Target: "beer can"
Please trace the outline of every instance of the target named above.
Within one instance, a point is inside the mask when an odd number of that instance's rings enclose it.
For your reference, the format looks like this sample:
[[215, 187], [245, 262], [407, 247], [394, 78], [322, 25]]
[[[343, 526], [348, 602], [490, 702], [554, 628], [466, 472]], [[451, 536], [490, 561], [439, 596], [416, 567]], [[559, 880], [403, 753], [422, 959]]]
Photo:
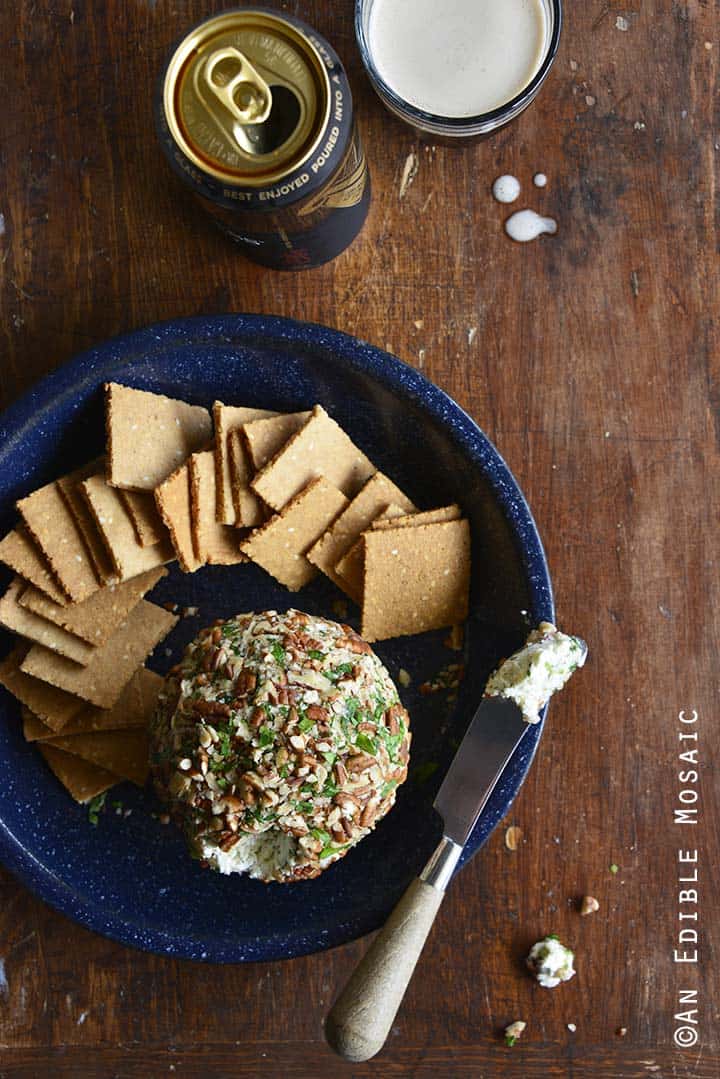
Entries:
[[160, 77], [155, 111], [160, 142], [172, 168], [197, 197], [219, 227], [236, 242], [247, 257], [268, 267], [289, 270], [312, 268], [332, 259], [348, 246], [363, 226], [370, 203], [370, 178], [355, 119], [348, 79], [337, 54], [319, 34], [293, 16], [256, 8], [228, 11], [200, 23], [176, 46]]

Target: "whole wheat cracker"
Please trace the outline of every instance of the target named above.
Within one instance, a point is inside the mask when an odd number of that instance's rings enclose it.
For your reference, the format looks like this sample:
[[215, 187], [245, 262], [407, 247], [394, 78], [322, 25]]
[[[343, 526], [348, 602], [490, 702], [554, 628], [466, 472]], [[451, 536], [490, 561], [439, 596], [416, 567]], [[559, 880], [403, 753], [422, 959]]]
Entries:
[[309, 484], [281, 512], [255, 531], [241, 546], [246, 555], [264, 568], [291, 591], [296, 591], [312, 579], [318, 571], [307, 560], [305, 553], [346, 507], [348, 502], [344, 495], [324, 478], [320, 476]]
[[262, 499], [252, 490], [250, 484], [255, 475], [310, 418], [312, 413], [306, 412], [282, 414], [246, 423], [230, 438], [230, 464], [233, 486], [233, 499], [236, 510], [236, 521], [247, 527], [255, 527], [263, 523], [270, 514]]
[[39, 589], [57, 604], [67, 604], [69, 600], [40, 550], [24, 527], [20, 525], [8, 534], [0, 542], [0, 561], [13, 569], [15, 573]]
[[149, 740], [147, 731], [140, 729], [128, 729], [124, 730], [102, 731], [72, 735], [60, 735], [40, 744], [41, 750], [48, 746], [73, 755], [115, 775], [131, 781], [141, 787], [145, 784], [149, 769]]
[[[340, 586], [355, 602], [361, 602], [364, 568], [364, 547], [362, 534], [334, 567], [336, 575], [340, 578]], [[405, 508], [391, 503], [376, 519], [376, 521], [393, 519], [406, 516]]]
[[137, 539], [141, 547], [152, 547], [167, 539], [167, 532], [159, 515], [152, 491], [141, 491], [121, 490], [121, 496], [128, 514], [132, 522]]
[[365, 551], [361, 634], [369, 642], [451, 626], [467, 619], [470, 572], [470, 529], [466, 518], [409, 528], [368, 531], [363, 536]]
[[426, 524], [432, 524], [461, 519], [462, 511], [458, 504], [452, 504], [441, 508], [394, 517], [390, 519], [385, 518], [374, 521], [370, 527], [374, 530], [383, 530], [407, 527], [416, 527]]
[[349, 498], [354, 497], [377, 468], [354, 444], [349, 437], [320, 405], [315, 405], [310, 419], [284, 446], [252, 481], [251, 487], [272, 509], [279, 510], [313, 479], [322, 476]]
[[219, 523], [216, 518], [216, 489], [215, 458], [212, 449], [191, 455], [189, 460], [191, 499], [191, 526], [196, 557], [201, 564], [234, 565], [246, 561], [246, 557], [240, 550], [240, 542], [244, 534], [234, 527]]
[[15, 577], [6, 591], [0, 598], [0, 625], [26, 639], [40, 644], [77, 664], [86, 665], [95, 653], [93, 646], [20, 605], [19, 598], [27, 586], [22, 578]]
[[102, 708], [112, 708], [135, 671], [177, 622], [177, 618], [165, 610], [145, 600], [141, 600], [109, 641], [97, 648], [92, 662], [85, 667], [81, 667], [39, 645], [33, 646], [21, 664], [22, 671], [68, 692]]
[[186, 573], [195, 572], [201, 564], [196, 555], [194, 546], [191, 523], [190, 469], [188, 463], [184, 463], [155, 489], [154, 496], [160, 515], [169, 533], [181, 570]]
[[79, 483], [80, 489], [88, 504], [109, 551], [116, 571], [121, 581], [125, 581], [141, 573], [174, 560], [174, 550], [169, 536], [159, 543], [151, 547], [143, 547], [139, 544], [133, 524], [119, 491], [108, 484], [103, 476], [93, 476]]
[[[108, 730], [122, 730], [132, 728], [146, 728], [156, 705], [163, 678], [142, 666], [133, 676], [113, 708], [101, 709], [82, 703], [82, 711], [62, 726], [63, 736], [91, 733]], [[58, 736], [59, 731], [55, 731], [25, 706], [22, 713], [24, 738], [29, 742], [42, 741]]]
[[232, 496], [236, 523], [246, 527], [257, 527], [266, 520], [270, 512], [259, 497], [251, 489], [250, 482], [255, 472], [241, 429], [231, 432], [228, 442], [228, 457], [232, 487]]
[[272, 411], [239, 406], [232, 406], [216, 401], [213, 405], [213, 416], [215, 431], [215, 458], [216, 480], [216, 518], [219, 523], [230, 525], [237, 524], [237, 513], [233, 498], [229, 440], [232, 432], [240, 428], [245, 423], [278, 415]]
[[58, 486], [81, 533], [98, 581], [102, 584], [115, 578], [114, 566], [92, 515], [78, 487], [79, 482], [93, 475], [104, 475], [105, 465], [103, 457], [58, 480]]
[[100, 585], [89, 557], [83, 536], [57, 482], [53, 482], [37, 490], [16, 504], [25, 525], [70, 599], [74, 602], [81, 602], [94, 592]]
[[21, 669], [21, 665], [29, 650], [28, 644], [21, 642], [0, 662], [0, 683], [19, 701], [34, 713], [52, 730], [58, 732], [88, 707], [86, 702], [77, 697], [26, 674]]
[[113, 486], [141, 490], [152, 490], [167, 478], [190, 454], [202, 448], [212, 438], [212, 420], [207, 409], [161, 395], [109, 382], [105, 389], [108, 482]]
[[119, 777], [80, 758], [67, 753], [44, 742], [38, 747], [49, 767], [75, 800], [84, 805], [117, 784], [121, 781]]
[[125, 582], [106, 586], [100, 589], [81, 604], [74, 604], [63, 607], [54, 603], [32, 586], [27, 588], [19, 598], [20, 605], [30, 611], [94, 646], [105, 643], [132, 608], [168, 572], [162, 567], [156, 567]]
[[384, 474], [376, 472], [328, 530], [307, 553], [308, 560], [319, 568], [343, 590], [347, 590], [345, 582], [335, 567], [355, 543], [361, 534], [391, 505], [397, 505], [402, 514], [415, 512], [416, 508], [410, 499]]
[[262, 470], [287, 442], [295, 434], [312, 418], [312, 411], [301, 411], [294, 413], [278, 413], [271, 417], [243, 423], [241, 430], [241, 435], [247, 448], [253, 468], [257, 471]]

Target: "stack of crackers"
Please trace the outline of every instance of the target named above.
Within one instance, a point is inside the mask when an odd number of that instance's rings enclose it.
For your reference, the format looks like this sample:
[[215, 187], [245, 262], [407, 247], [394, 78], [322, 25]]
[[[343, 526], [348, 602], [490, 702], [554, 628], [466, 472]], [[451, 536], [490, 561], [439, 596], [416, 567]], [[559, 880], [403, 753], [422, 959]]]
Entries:
[[252, 560], [294, 592], [321, 571], [361, 606], [362, 635], [369, 641], [456, 625], [467, 618], [470, 569], [470, 530], [457, 505], [422, 513], [396, 484], [382, 473], [321, 406], [293, 414], [215, 403], [213, 410], [113, 383], [106, 385], [106, 456], [36, 491], [17, 503], [21, 523], [0, 542], [0, 558], [16, 575], [0, 603], [0, 624], [25, 639], [0, 666], [0, 682], [22, 702], [24, 731], [76, 799], [86, 801], [122, 777], [144, 782], [147, 768], [146, 723], [160, 680], [141, 665], [177, 619], [144, 598], [176, 558], [183, 572], [194, 572], [206, 565], [233, 565]]

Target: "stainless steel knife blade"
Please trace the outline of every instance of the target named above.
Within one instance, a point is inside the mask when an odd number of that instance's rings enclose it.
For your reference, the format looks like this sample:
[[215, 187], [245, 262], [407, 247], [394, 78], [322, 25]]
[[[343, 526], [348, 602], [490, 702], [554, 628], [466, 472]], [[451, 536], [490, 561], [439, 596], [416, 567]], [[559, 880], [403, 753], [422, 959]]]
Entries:
[[444, 835], [460, 846], [464, 846], [479, 816], [487, 802], [511, 756], [527, 731], [529, 726], [517, 705], [507, 698], [491, 697], [483, 700], [477, 710], [459, 747], [435, 799], [434, 805], [444, 822]]

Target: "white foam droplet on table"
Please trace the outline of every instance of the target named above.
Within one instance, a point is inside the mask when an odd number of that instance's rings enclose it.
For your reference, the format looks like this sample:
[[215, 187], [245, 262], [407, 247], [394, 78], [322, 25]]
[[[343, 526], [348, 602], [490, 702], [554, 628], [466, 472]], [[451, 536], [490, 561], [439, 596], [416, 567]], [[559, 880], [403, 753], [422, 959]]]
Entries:
[[526, 209], [515, 213], [505, 222], [505, 230], [508, 236], [516, 242], [523, 243], [531, 241], [543, 234], [555, 234], [557, 230], [557, 222], [553, 219], [540, 216], [534, 211]]
[[534, 185], [539, 188], [544, 188], [547, 184], [547, 176], [543, 173], [538, 173], [534, 175], [533, 181]]
[[497, 178], [494, 182], [492, 189], [493, 196], [499, 203], [508, 204], [514, 202], [519, 196], [521, 190], [521, 186], [517, 178], [509, 174], [505, 174]]

